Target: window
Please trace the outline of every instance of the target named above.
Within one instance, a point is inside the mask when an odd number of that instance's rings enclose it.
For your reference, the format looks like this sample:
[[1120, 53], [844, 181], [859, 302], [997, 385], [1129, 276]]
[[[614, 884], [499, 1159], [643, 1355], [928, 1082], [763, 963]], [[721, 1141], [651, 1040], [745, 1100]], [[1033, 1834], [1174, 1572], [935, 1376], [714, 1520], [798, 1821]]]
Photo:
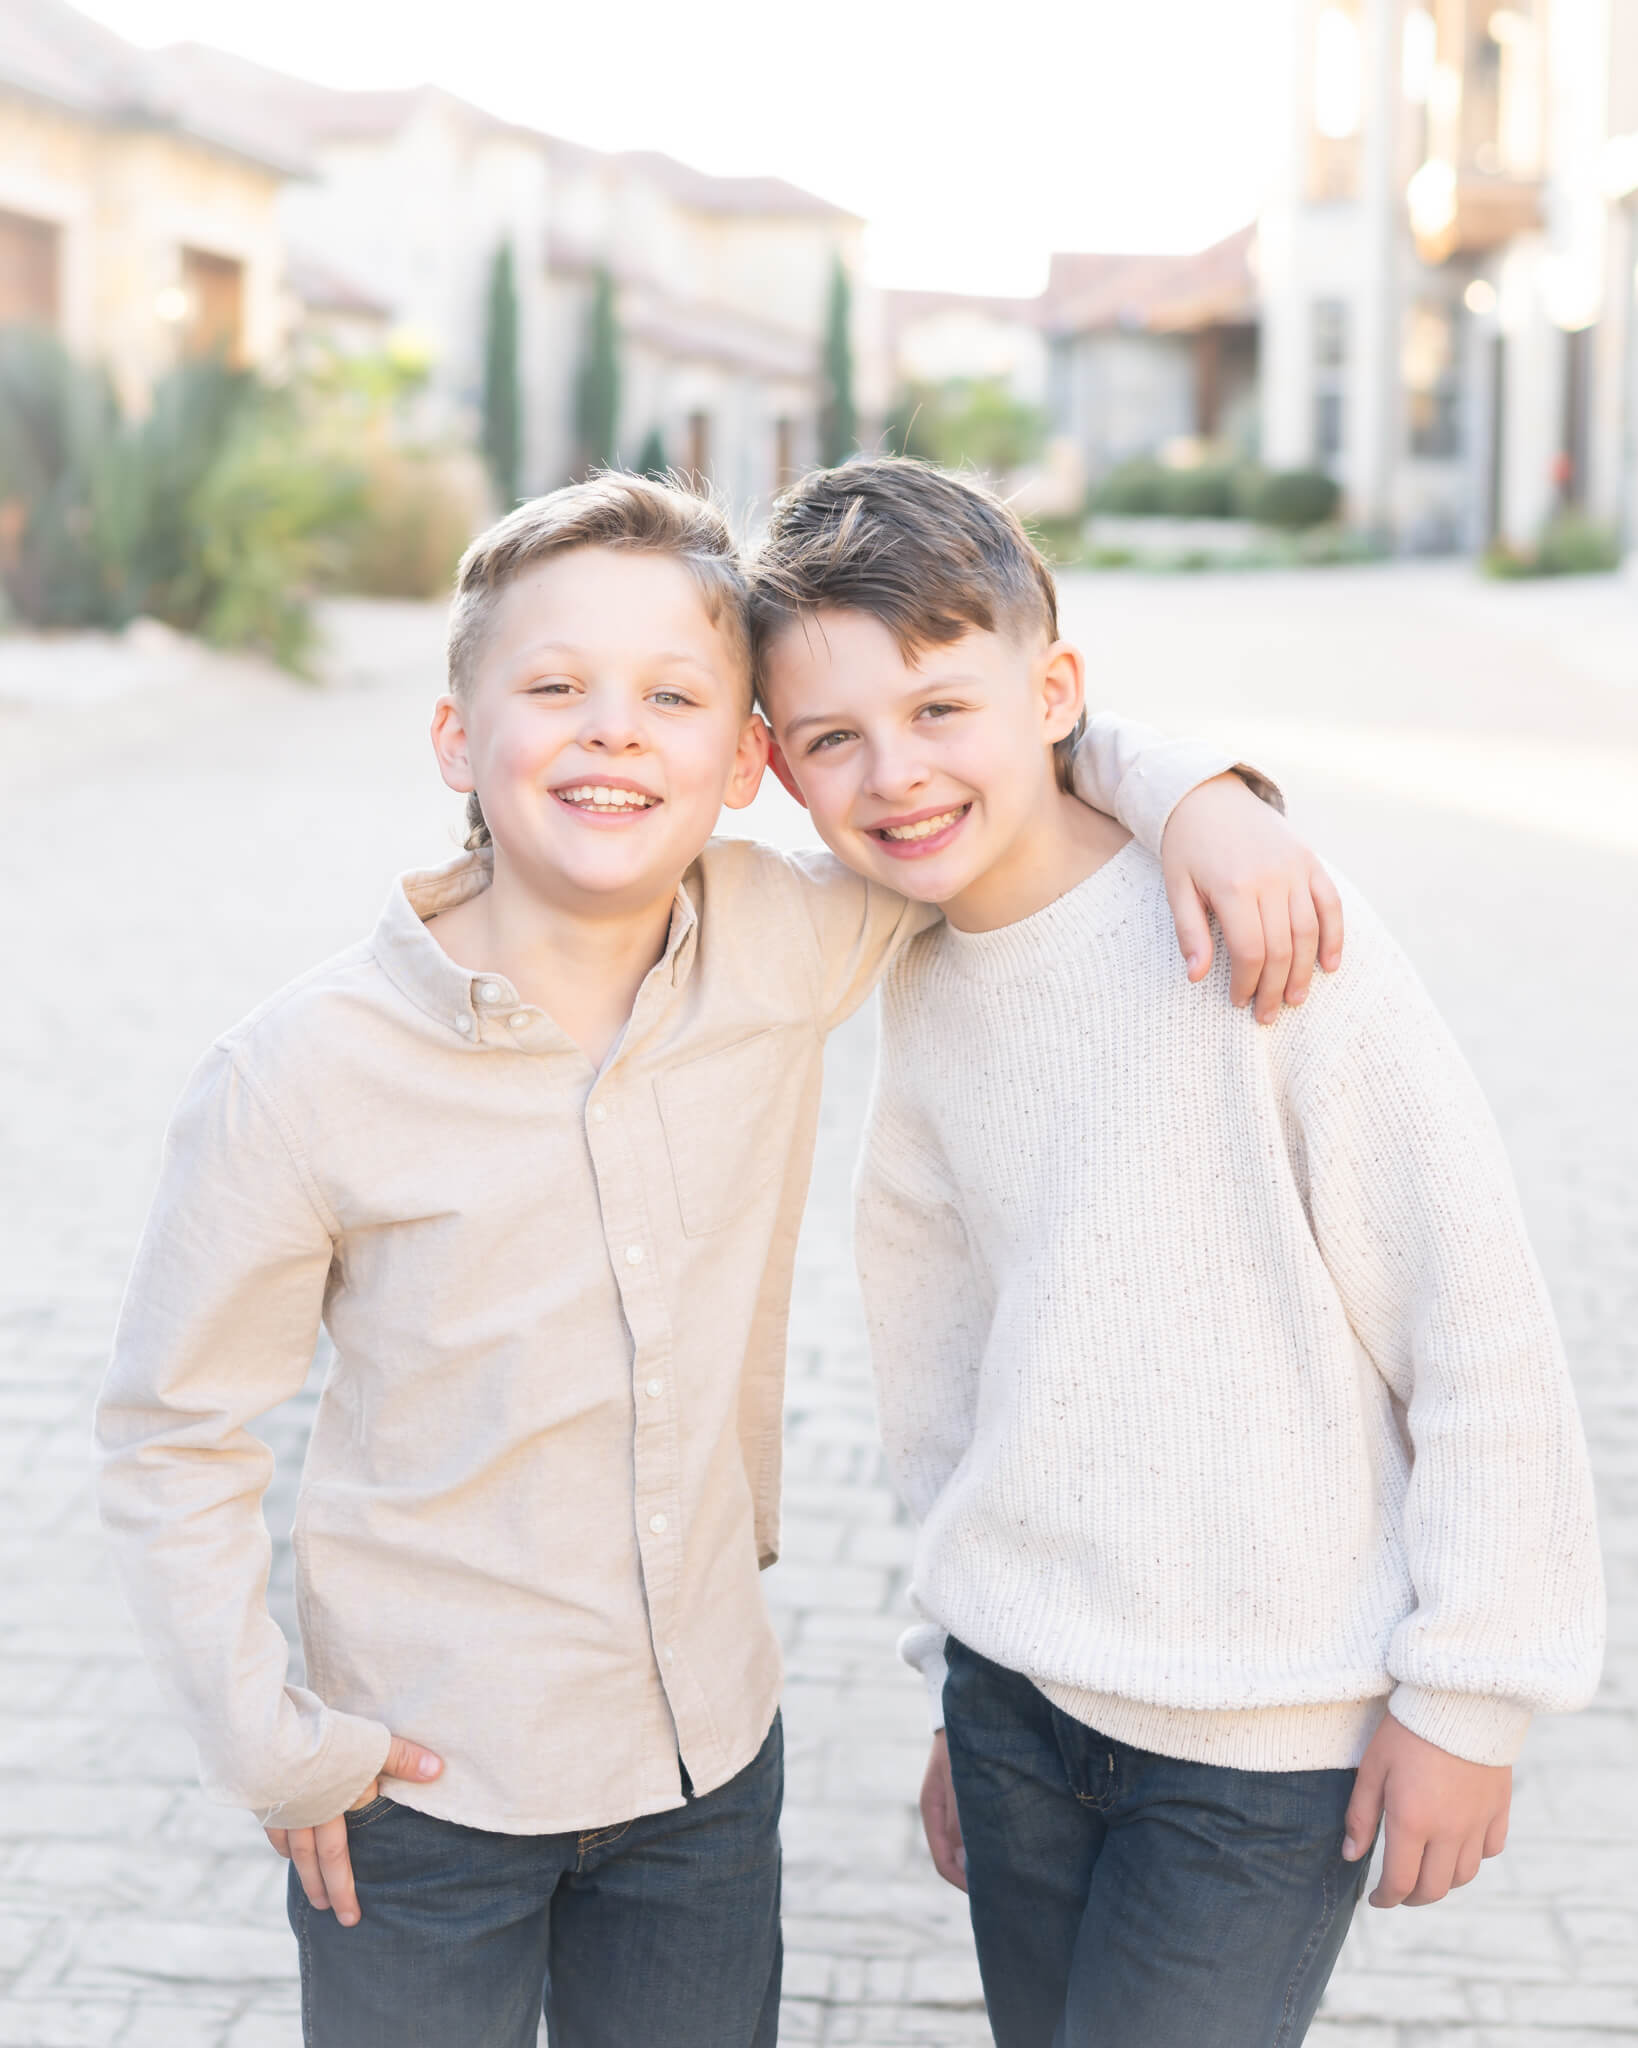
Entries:
[[1412, 455], [1432, 459], [1452, 459], [1462, 452], [1462, 404], [1458, 316], [1455, 307], [1434, 301], [1419, 301], [1406, 310], [1401, 343], [1401, 374], [1405, 391], [1409, 445]]
[[0, 324], [19, 323], [55, 327], [59, 316], [59, 231], [55, 224], [0, 209]]
[[243, 346], [243, 265], [235, 260], [185, 247], [182, 252], [181, 281], [186, 303], [183, 330], [183, 350], [192, 357], [219, 354], [230, 363], [241, 363]]
[[1314, 301], [1311, 311], [1313, 386], [1313, 436], [1315, 461], [1329, 468], [1341, 455], [1344, 444], [1346, 374], [1349, 350], [1349, 308], [1345, 299], [1327, 298]]

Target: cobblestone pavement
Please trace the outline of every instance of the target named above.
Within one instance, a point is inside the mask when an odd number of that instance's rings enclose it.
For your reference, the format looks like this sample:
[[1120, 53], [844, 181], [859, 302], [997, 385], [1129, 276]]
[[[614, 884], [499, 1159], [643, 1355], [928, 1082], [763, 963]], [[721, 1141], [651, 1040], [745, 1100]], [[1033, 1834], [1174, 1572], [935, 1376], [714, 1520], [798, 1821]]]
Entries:
[[[331, 688], [307, 690], [244, 664], [145, 647], [133, 690], [104, 650], [0, 648], [6, 1003], [0, 1014], [0, 1420], [0, 2048], [286, 2048], [300, 2038], [280, 1866], [246, 1817], [209, 1808], [194, 1788], [190, 1752], [162, 1715], [99, 1549], [86, 1467], [87, 1416], [170, 1101], [202, 1044], [272, 986], [367, 925], [394, 870], [452, 845], [452, 808], [426, 766], [422, 708], [436, 681], [436, 623], [415, 607], [340, 608]], [[1219, 728], [1285, 779], [1298, 820], [1380, 903], [1416, 956], [1498, 1106], [1570, 1345], [1598, 1464], [1612, 1599], [1612, 1654], [1596, 1709], [1535, 1730], [1519, 1773], [1513, 1846], [1466, 1894], [1426, 1913], [1362, 1914], [1311, 2040], [1328, 2048], [1577, 2048], [1638, 2037], [1638, 1188], [1631, 1022], [1638, 994], [1638, 591], [1608, 583], [1543, 591], [1483, 588], [1458, 569], [1403, 569], [1276, 576], [1072, 579], [1065, 610], [1093, 654], [1094, 694], [1172, 726]], [[868, 1017], [836, 1040], [793, 1327], [785, 1557], [769, 1579], [789, 1658], [786, 2041], [961, 2048], [988, 2041], [960, 1898], [930, 1876], [912, 1806], [926, 1747], [918, 1685], [893, 1662], [909, 1539], [882, 1480], [846, 1240], [847, 1175], [871, 1059]], [[281, 1458], [272, 1518], [286, 1515], [307, 1412], [300, 1399], [267, 1424]], [[766, 829], [791, 832], [792, 815], [773, 798], [758, 807]], [[95, 669], [94, 686], [57, 691], [53, 677]]]

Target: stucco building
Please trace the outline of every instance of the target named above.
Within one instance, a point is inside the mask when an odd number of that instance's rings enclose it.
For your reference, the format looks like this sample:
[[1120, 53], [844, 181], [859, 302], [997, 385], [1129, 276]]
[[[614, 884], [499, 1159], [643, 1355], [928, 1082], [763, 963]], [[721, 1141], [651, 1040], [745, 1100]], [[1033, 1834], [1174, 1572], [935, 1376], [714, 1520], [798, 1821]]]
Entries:
[[1264, 452], [1277, 464], [1319, 463], [1340, 480], [1352, 521], [1414, 548], [1477, 547], [1495, 539], [1528, 548], [1557, 509], [1569, 507], [1632, 535], [1638, 488], [1638, 0], [1514, 0], [1504, 7], [1464, 0], [1287, 0], [1288, 119], [1276, 181], [1261, 221]]
[[[158, 53], [159, 67], [231, 125], [273, 123], [311, 168], [309, 179], [286, 186], [279, 209], [296, 280], [327, 280], [326, 293], [387, 310], [391, 326], [423, 346], [432, 367], [422, 416], [429, 429], [472, 436], [481, 406], [489, 276], [498, 247], [510, 244], [517, 298], [526, 491], [563, 482], [579, 463], [573, 390], [585, 349], [592, 280], [605, 269], [615, 284], [621, 392], [615, 452], [629, 463], [656, 431], [671, 462], [709, 475], [741, 505], [767, 498], [783, 475], [814, 460], [821, 338], [832, 267], [838, 258], [856, 272], [862, 222], [824, 201], [775, 179], [712, 177], [654, 152], [603, 154], [500, 119], [431, 85], [400, 91], [335, 91], [212, 49], [188, 44]], [[306, 287], [304, 321], [323, 311]]]
[[282, 358], [288, 323], [279, 194], [304, 168], [298, 155], [260, 120], [223, 126], [159, 64], [57, 0], [8, 0], [0, 10], [0, 322], [30, 323], [58, 332], [77, 352], [106, 361], [126, 404], [141, 407], [155, 379], [185, 352], [219, 349], [234, 361], [265, 366]]

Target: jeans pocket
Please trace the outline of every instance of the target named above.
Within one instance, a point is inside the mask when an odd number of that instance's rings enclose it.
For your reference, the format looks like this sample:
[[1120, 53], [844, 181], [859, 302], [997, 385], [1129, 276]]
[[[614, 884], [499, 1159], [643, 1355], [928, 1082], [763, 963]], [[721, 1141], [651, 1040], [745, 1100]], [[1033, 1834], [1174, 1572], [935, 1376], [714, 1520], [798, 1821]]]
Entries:
[[347, 1810], [343, 1817], [350, 1828], [368, 1825], [393, 1808], [395, 1803], [386, 1795], [378, 1795], [362, 1806]]

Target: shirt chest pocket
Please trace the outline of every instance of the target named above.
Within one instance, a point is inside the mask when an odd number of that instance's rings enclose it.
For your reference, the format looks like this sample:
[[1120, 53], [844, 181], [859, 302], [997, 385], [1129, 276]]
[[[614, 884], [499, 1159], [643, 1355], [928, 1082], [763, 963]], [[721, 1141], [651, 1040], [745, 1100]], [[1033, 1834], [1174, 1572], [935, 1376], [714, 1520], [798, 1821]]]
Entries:
[[684, 1233], [692, 1238], [708, 1234], [739, 1218], [782, 1172], [789, 1156], [794, 1109], [800, 1101], [808, 1050], [800, 1034], [782, 1025], [682, 1064], [656, 1077], [655, 1087]]

